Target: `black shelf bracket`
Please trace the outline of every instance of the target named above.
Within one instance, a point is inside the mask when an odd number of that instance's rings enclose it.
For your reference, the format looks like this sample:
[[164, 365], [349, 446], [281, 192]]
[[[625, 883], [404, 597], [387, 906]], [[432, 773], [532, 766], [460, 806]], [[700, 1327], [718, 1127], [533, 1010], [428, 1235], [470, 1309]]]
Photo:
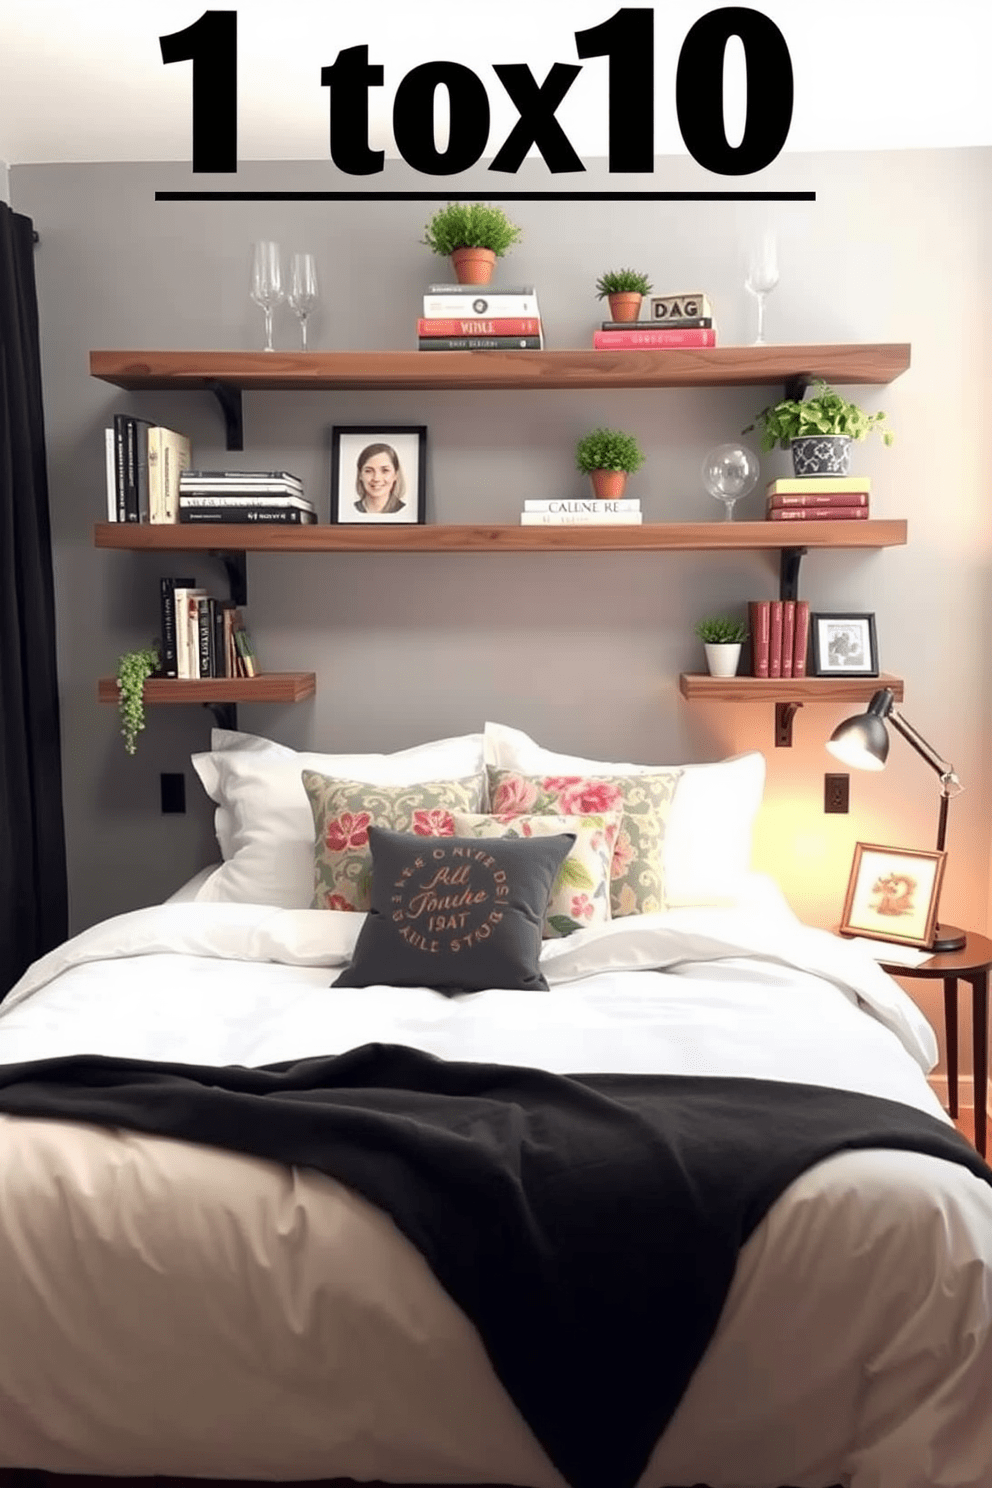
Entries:
[[224, 419], [227, 449], [240, 451], [244, 449], [243, 429], [243, 411], [241, 390], [217, 379], [207, 379], [205, 386], [214, 394], [219, 404]]
[[784, 396], [786, 400], [802, 402], [806, 389], [816, 380], [810, 373], [797, 373], [786, 378], [784, 384]]
[[801, 559], [809, 551], [805, 546], [785, 547], [780, 552], [780, 575], [779, 596], [780, 600], [797, 600]]
[[203, 706], [213, 713], [217, 727], [226, 730], [237, 731], [237, 704], [232, 702], [209, 701], [203, 703]]
[[221, 562], [225, 569], [228, 581], [230, 597], [236, 606], [242, 607], [247, 604], [247, 564], [245, 551], [212, 550], [211, 556]]
[[792, 702], [776, 702], [775, 707], [775, 747], [792, 747], [792, 724], [796, 712], [803, 704], [793, 700]]

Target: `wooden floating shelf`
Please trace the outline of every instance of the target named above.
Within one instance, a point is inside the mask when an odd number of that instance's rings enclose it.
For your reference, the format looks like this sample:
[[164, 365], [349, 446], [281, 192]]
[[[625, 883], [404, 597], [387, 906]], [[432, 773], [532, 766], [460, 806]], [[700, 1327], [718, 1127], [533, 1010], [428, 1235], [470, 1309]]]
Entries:
[[[144, 684], [145, 704], [234, 703], [296, 703], [315, 695], [317, 678], [313, 672], [291, 672], [287, 673], [265, 673], [253, 678], [221, 678], [187, 679], [149, 678]], [[116, 677], [101, 677], [98, 684], [99, 702], [117, 704], [119, 695]]]
[[688, 700], [716, 700], [727, 702], [823, 703], [868, 701], [875, 692], [884, 687], [891, 688], [897, 701], [903, 701], [904, 685], [903, 679], [887, 674], [872, 678], [816, 677], [790, 678], [758, 678], [747, 676], [728, 678], [711, 677], [707, 674], [683, 673], [679, 677], [680, 692]]
[[90, 352], [90, 375], [127, 390], [201, 389], [215, 393], [219, 384], [231, 390], [480, 390], [747, 386], [821, 377], [833, 384], [888, 384], [910, 367], [909, 343], [830, 344], [733, 346], [612, 352], [581, 349], [530, 351], [360, 351], [296, 352], [94, 350]]
[[518, 524], [486, 525], [435, 524], [368, 526], [227, 524], [223, 525], [100, 523], [94, 527], [94, 544], [100, 548], [167, 551], [433, 552], [584, 551], [622, 550], [687, 551], [877, 548], [904, 545], [908, 539], [905, 519], [870, 519], [849, 521], [655, 523], [638, 526], [602, 525], [523, 526]]

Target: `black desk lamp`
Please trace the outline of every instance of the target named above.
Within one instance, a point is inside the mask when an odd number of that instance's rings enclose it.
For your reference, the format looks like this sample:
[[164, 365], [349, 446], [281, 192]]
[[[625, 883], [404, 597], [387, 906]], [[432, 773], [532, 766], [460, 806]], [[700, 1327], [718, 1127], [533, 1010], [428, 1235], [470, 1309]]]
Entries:
[[[939, 775], [941, 795], [936, 850], [944, 851], [949, 799], [964, 790], [954, 770], [894, 708], [894, 694], [890, 688], [882, 688], [873, 694], [866, 712], [846, 720], [835, 729], [826, 747], [838, 759], [855, 768], [881, 771], [887, 760], [889, 739], [885, 721], [889, 722]], [[966, 935], [954, 927], [937, 924], [935, 932], [934, 953], [961, 950], [966, 942]]]

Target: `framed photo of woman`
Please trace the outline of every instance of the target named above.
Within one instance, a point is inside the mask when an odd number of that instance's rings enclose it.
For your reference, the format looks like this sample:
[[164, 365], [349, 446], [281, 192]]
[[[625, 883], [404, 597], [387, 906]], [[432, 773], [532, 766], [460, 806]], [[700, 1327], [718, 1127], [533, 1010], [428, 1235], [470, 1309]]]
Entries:
[[426, 455], [427, 426], [370, 425], [366, 426], [333, 426], [332, 431], [330, 521], [341, 524], [421, 524], [425, 522]]

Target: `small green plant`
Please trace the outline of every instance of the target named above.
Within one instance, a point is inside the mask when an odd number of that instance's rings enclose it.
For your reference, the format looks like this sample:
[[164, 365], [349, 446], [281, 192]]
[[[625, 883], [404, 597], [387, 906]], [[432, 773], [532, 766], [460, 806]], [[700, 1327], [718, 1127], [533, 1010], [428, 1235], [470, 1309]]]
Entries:
[[747, 637], [748, 633], [744, 622], [726, 617], [712, 617], [701, 620], [695, 628], [696, 635], [706, 644], [729, 644], [742, 643]]
[[595, 470], [609, 470], [633, 473], [643, 465], [645, 457], [634, 436], [618, 430], [598, 427], [581, 438], [576, 446], [576, 464], [579, 471], [587, 474]]
[[121, 733], [124, 739], [126, 752], [131, 755], [135, 755], [137, 734], [145, 727], [143, 692], [145, 680], [156, 671], [160, 664], [160, 656], [157, 644], [137, 651], [124, 654], [119, 659], [117, 677], [119, 692], [119, 711], [122, 724]]
[[834, 390], [823, 379], [816, 381], [814, 395], [801, 400], [786, 399], [764, 408], [742, 432], [747, 433], [762, 426], [761, 449], [767, 452], [778, 446], [787, 450], [792, 439], [818, 434], [845, 436], [857, 441], [864, 440], [873, 429], [880, 432], [886, 446], [893, 443], [894, 435], [889, 429], [878, 429], [886, 417], [884, 412], [868, 414]]
[[602, 299], [614, 293], [639, 293], [643, 295], [649, 293], [652, 287], [651, 283], [647, 276], [630, 268], [604, 272], [596, 282], [597, 298]]
[[490, 249], [499, 259], [521, 237], [522, 229], [511, 223], [500, 208], [482, 203], [457, 203], [448, 204], [437, 211], [426, 224], [423, 243], [440, 256], [450, 256], [456, 249], [468, 247]]

